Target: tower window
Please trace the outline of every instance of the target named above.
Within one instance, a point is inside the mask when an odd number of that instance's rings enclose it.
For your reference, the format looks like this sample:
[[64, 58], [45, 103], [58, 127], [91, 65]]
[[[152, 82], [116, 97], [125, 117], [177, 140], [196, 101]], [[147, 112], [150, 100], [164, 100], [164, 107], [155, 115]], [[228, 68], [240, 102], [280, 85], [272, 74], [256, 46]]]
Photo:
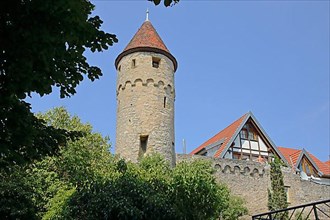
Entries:
[[156, 57], [152, 57], [152, 67], [157, 68], [159, 67], [159, 64], [161, 59]]
[[164, 108], [166, 108], [166, 97], [164, 97]]
[[136, 67], [136, 60], [134, 58], [132, 61], [132, 68]]
[[285, 194], [286, 192], [287, 202], [290, 203], [290, 186], [284, 186]]
[[147, 150], [148, 135], [141, 135], [140, 138], [140, 143], [139, 156], [138, 154], [139, 159], [142, 159], [144, 156]]
[[121, 71], [121, 65], [119, 65], [118, 70], [119, 71]]

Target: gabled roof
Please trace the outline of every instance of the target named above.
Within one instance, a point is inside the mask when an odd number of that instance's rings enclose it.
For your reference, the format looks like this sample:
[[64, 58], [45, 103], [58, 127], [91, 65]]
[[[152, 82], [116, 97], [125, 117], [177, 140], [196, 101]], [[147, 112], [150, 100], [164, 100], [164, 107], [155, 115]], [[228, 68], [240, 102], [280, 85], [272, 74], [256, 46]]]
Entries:
[[[190, 153], [191, 155], [195, 154], [199, 152], [210, 145], [211, 145], [217, 142], [222, 145], [221, 146], [220, 149], [217, 151], [215, 157], [218, 157], [221, 153], [227, 144], [238, 128], [242, 123], [242, 120], [243, 122], [247, 115], [247, 113], [227, 127], [211, 138], [198, 147]], [[222, 143], [220, 143], [221, 140]]]
[[325, 175], [329, 176], [330, 174], [330, 166], [325, 163], [321, 161], [316, 157], [312, 154], [308, 152], [309, 155], [315, 163], [319, 170], [320, 171]]
[[128, 44], [123, 51], [116, 59], [115, 63], [116, 69], [118, 65], [118, 64], [122, 57], [123, 57], [131, 53], [138, 52], [153, 52], [160, 53], [166, 56], [170, 59], [171, 59], [174, 65], [174, 71], [176, 71], [177, 67], [177, 62], [175, 58], [170, 52], [167, 48], [155, 29], [149, 20], [146, 20], [142, 25]]
[[253, 112], [248, 112], [241, 117], [230, 125], [208, 140], [201, 145], [190, 153], [191, 155], [196, 154], [201, 151], [205, 148], [212, 144], [221, 140], [223, 140], [223, 142], [216, 153], [215, 153], [214, 157], [218, 157], [223, 158], [228, 149], [232, 144], [239, 133], [248, 120], [251, 119], [259, 130], [260, 132], [269, 143], [274, 150], [285, 163], [287, 163], [287, 161], [280, 151], [279, 151], [275, 145], [266, 133], [265, 131], [257, 120], [252, 113]]
[[278, 148], [281, 152], [288, 162], [289, 165], [295, 168], [297, 168], [297, 162], [300, 156], [302, 150], [292, 149], [293, 148], [278, 147]]
[[300, 164], [303, 157], [304, 155], [318, 172], [319, 172], [320, 176], [327, 175], [325, 176], [329, 176], [330, 174], [330, 166], [327, 165], [325, 161], [325, 163], [321, 161], [316, 157], [305, 149], [300, 150], [291, 148], [278, 147], [278, 148], [282, 153], [287, 160], [288, 160], [289, 164], [295, 168], [298, 168], [299, 164]]

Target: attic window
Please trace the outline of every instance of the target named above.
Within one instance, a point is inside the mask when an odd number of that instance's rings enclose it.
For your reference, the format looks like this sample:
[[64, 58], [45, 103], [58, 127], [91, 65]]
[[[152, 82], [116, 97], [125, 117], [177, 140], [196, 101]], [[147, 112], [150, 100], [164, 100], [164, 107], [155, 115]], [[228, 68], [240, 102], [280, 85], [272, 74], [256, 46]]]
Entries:
[[250, 140], [254, 140], [254, 141], [258, 140], [257, 133], [254, 128], [250, 128], [249, 130], [249, 134], [248, 135]]
[[241, 138], [243, 139], [247, 139], [248, 137], [248, 133], [246, 129], [242, 129], [241, 132]]
[[159, 64], [161, 59], [156, 57], [152, 57], [152, 67], [157, 68], [159, 67]]
[[132, 59], [132, 68], [136, 67], [136, 60], [134, 59]]

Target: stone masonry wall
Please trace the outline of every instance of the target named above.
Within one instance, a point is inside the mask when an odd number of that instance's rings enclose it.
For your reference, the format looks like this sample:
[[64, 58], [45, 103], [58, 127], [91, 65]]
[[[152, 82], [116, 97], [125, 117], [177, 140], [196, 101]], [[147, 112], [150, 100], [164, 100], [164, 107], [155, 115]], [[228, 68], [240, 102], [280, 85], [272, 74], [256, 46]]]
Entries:
[[[223, 159], [201, 156], [182, 155], [178, 154], [177, 157], [177, 163], [183, 160], [204, 159], [212, 161], [212, 164], [216, 170], [215, 176], [218, 181], [227, 184], [233, 194], [241, 197], [245, 199], [247, 207], [249, 211], [249, 216], [245, 216], [247, 220], [252, 218], [250, 216], [268, 211], [267, 205], [268, 199], [267, 189], [270, 188], [270, 166], [251, 161]], [[289, 168], [283, 168], [282, 171], [284, 178], [284, 184], [289, 190], [288, 194], [289, 206], [294, 206], [330, 198], [330, 186], [321, 185], [300, 179], [300, 176], [296, 174]]]
[[[162, 155], [174, 165], [175, 164], [174, 139], [174, 101], [175, 97], [174, 86], [174, 67], [172, 61], [167, 57], [161, 54], [150, 52], [136, 52], [127, 55], [121, 59], [118, 65], [117, 76], [117, 109], [116, 148], [116, 154], [118, 154], [126, 159], [136, 162], [141, 152], [141, 137], [148, 137], [146, 143], [147, 146], [145, 154], [158, 153]], [[153, 57], [160, 58], [159, 68], [152, 67], [152, 61]]]

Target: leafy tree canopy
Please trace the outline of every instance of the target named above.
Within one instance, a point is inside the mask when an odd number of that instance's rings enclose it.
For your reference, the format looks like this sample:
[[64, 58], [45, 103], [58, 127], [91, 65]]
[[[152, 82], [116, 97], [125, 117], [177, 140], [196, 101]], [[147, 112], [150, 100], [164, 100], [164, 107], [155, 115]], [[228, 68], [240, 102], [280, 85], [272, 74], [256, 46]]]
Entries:
[[98, 67], [89, 65], [83, 53], [87, 48], [93, 52], [107, 49], [118, 41], [115, 35], [100, 30], [102, 20], [97, 16], [91, 16], [94, 6], [89, 0], [61, 0], [53, 1], [31, 0], [0, 1], [0, 128], [0, 163], [1, 167], [13, 164], [22, 164], [45, 155], [55, 154], [59, 145], [65, 143], [67, 134], [63, 131], [46, 126], [31, 113], [29, 104], [23, 100], [33, 92], [42, 96], [51, 93], [53, 87], [59, 87], [61, 98], [75, 94], [75, 87], [86, 77], [93, 81], [101, 76], [102, 72]]
[[[31, 0], [0, 1], [0, 127], [0, 168], [2, 169], [14, 164], [24, 164], [35, 159], [39, 159], [46, 155], [56, 154], [58, 150], [57, 146], [66, 144], [68, 134], [64, 131], [45, 126], [42, 120], [35, 118], [31, 111], [30, 104], [23, 100], [34, 91], [41, 96], [51, 93], [53, 87], [58, 87], [62, 98], [73, 95], [76, 91], [76, 86], [85, 78], [92, 80], [98, 79], [103, 74], [98, 67], [89, 65], [84, 54], [85, 49], [99, 52], [107, 49], [118, 41], [114, 34], [107, 33], [101, 30], [102, 21], [98, 16], [91, 16], [94, 6], [89, 0], [61, 0], [53, 1]], [[179, 0], [164, 0], [164, 6], [169, 6], [179, 2]], [[157, 6], [162, 0], [150, 0]]]
[[246, 213], [244, 206], [235, 209], [233, 206], [229, 207], [230, 193], [226, 186], [217, 184], [212, 174], [213, 170], [208, 162], [198, 160], [190, 162], [178, 163], [180, 164], [171, 170], [169, 163], [159, 156], [155, 155], [144, 158], [140, 164], [136, 164], [126, 163], [122, 161], [117, 162], [126, 164], [127, 168], [116, 178], [109, 179], [104, 182], [97, 181], [90, 187], [85, 187], [77, 189], [61, 212], [56, 214], [66, 219], [76, 218], [79, 219], [180, 219], [216, 219], [230, 207], [234, 213], [232, 216], [226, 215], [223, 219], [235, 219], [239, 216]]
[[0, 202], [1, 206], [0, 211], [0, 215], [7, 219], [30, 219], [49, 218], [46, 216], [52, 216], [64, 205], [67, 198], [74, 192], [77, 187], [88, 186], [94, 181], [106, 179], [112, 176], [116, 175], [114, 160], [109, 150], [108, 137], [103, 137], [98, 133], [93, 132], [91, 124], [83, 124], [77, 116], [71, 117], [67, 111], [62, 108], [56, 108], [43, 114], [38, 114], [37, 118], [45, 121], [45, 125], [53, 127], [55, 129], [61, 129], [70, 132], [78, 132], [80, 135], [74, 139], [69, 140], [66, 147], [60, 146], [58, 155], [48, 156], [40, 161], [34, 161], [33, 163], [22, 166], [13, 165], [9, 167], [11, 172], [0, 172]]
[[[180, 1], [181, 0], [164, 0], [163, 2], [165, 7], [172, 6]], [[161, 1], [162, 0], [147, 0], [150, 1], [154, 2], [155, 5], [159, 5]]]
[[112, 155], [109, 151], [108, 139], [93, 131], [91, 125], [81, 123], [78, 117], [71, 117], [64, 108], [56, 108], [46, 113], [36, 116], [45, 121], [45, 125], [73, 132], [80, 132], [82, 136], [68, 141], [67, 147], [61, 147], [58, 155], [49, 156], [40, 161], [28, 165], [24, 167], [14, 166], [11, 173], [1, 171], [0, 188], [0, 215], [7, 219], [123, 219], [215, 219], [222, 213], [223, 219], [235, 219], [247, 212], [241, 200], [233, 200], [227, 187], [216, 182], [210, 162], [197, 160], [179, 163], [175, 168], [171, 168], [167, 161], [159, 155], [155, 155], [143, 158], [139, 164], [129, 163]]
[[102, 21], [98, 16], [91, 16], [94, 5], [86, 0], [60, 0], [52, 2], [39, 0], [14, 0], [10, 1], [3, 1], [0, 6], [1, 52], [0, 66], [1, 80], [1, 92], [7, 95], [15, 95], [18, 99], [23, 99], [33, 91], [41, 95], [49, 94], [52, 90], [52, 85], [60, 88], [61, 97], [69, 96], [75, 93], [75, 88], [82, 80], [85, 74], [91, 80], [98, 79], [102, 74], [99, 68], [88, 64], [83, 53], [87, 48], [93, 51], [101, 51], [113, 45], [117, 40], [116, 36], [112, 34], [106, 33], [100, 29]]

